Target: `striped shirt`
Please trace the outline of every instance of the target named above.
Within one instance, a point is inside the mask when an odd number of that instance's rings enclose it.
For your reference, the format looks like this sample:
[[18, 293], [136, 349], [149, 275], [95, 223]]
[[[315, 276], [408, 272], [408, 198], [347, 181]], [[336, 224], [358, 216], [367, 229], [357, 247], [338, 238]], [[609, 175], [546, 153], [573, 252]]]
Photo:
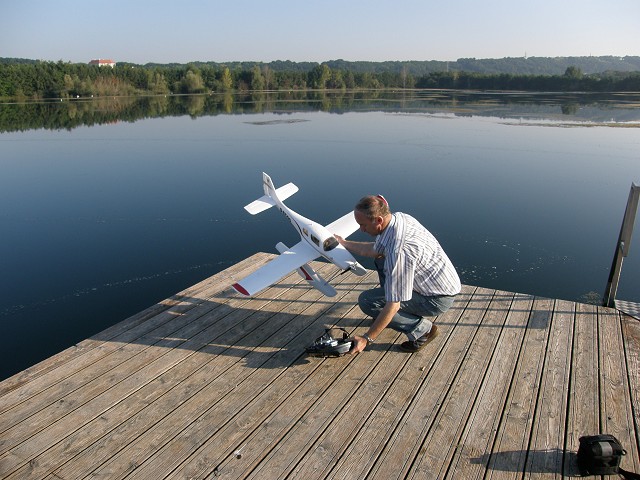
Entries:
[[377, 236], [373, 247], [377, 252], [385, 257], [384, 272], [386, 277], [385, 286], [385, 299], [389, 302], [407, 301], [412, 298], [413, 290], [425, 296], [446, 295], [454, 295], [459, 293], [461, 289], [461, 283], [455, 268], [434, 236], [414, 218], [409, 215], [397, 212], [393, 214], [390, 223], [381, 234]]

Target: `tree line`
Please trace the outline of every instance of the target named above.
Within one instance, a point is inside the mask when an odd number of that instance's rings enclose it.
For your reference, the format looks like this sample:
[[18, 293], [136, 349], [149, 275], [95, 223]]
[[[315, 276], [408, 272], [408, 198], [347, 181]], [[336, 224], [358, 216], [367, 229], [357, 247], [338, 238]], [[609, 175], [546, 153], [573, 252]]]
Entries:
[[[602, 73], [610, 71], [629, 72], [640, 71], [640, 56], [628, 56], [622, 57], [612, 56], [552, 57], [524, 57], [488, 58], [487, 59], [463, 58], [453, 61], [426, 60], [422, 61], [349, 61], [340, 59], [323, 62], [332, 70], [350, 71], [354, 73], [377, 73], [390, 72], [399, 73], [404, 72], [417, 78], [432, 73], [452, 71], [489, 74], [538, 75], [561, 75], [572, 65], [586, 74]], [[192, 64], [198, 67], [205, 65], [215, 67], [226, 66], [232, 70], [250, 70], [256, 65], [269, 67], [272, 71], [291, 71], [308, 72], [318, 64], [311, 62], [297, 62], [276, 60], [268, 63], [258, 62], [229, 62], [222, 64], [215, 62], [196, 62]], [[146, 64], [147, 67], [164, 66], [161, 64]], [[170, 66], [180, 66], [180, 64], [170, 64]]]
[[586, 74], [577, 66], [569, 66], [562, 75], [500, 74], [460, 71], [437, 71], [416, 76], [407, 68], [378, 71], [354, 71], [341, 68], [331, 68], [328, 63], [306, 65], [309, 68], [275, 69], [269, 64], [249, 64], [242, 66], [203, 64], [173, 65], [145, 65], [119, 64], [114, 68], [86, 64], [38, 61], [32, 62], [5, 62], [0, 62], [0, 98], [26, 99], [77, 98], [110, 96], [192, 94], [232, 92], [309, 90], [406, 89], [458, 89], [597, 92], [640, 91], [640, 72], [609, 72]]

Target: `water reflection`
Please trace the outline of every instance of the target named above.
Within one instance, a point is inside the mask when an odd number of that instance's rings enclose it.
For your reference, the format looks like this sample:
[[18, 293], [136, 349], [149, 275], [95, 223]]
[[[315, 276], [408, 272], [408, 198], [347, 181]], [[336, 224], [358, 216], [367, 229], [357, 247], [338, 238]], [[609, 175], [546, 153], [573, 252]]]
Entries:
[[[273, 252], [276, 242], [296, 242], [295, 233], [277, 211], [253, 218], [241, 208], [260, 193], [261, 171], [269, 172], [278, 186], [293, 180], [301, 189], [287, 204], [310, 218], [326, 223], [346, 213], [363, 193], [384, 193], [394, 210], [409, 212], [421, 220], [442, 242], [465, 283], [550, 297], [597, 302], [603, 292], [631, 181], [640, 182], [637, 157], [639, 142], [636, 128], [603, 128], [598, 126], [639, 127], [640, 95], [508, 94], [433, 91], [332, 93], [293, 91], [258, 95], [159, 96], [0, 105], [0, 269], [0, 326], [6, 339], [0, 378], [26, 367], [259, 251]], [[618, 298], [640, 302], [640, 235], [636, 235], [624, 268]]]
[[448, 114], [459, 116], [483, 116], [509, 119], [566, 122], [591, 122], [610, 125], [640, 121], [640, 94], [557, 94], [426, 91], [385, 91], [329, 92], [313, 91], [261, 92], [241, 95], [223, 94], [151, 96], [139, 97], [112, 97], [43, 102], [11, 103], [0, 104], [0, 132], [24, 131], [34, 129], [69, 130], [82, 126], [102, 125], [121, 121], [134, 122], [142, 119], [189, 115], [193, 118], [225, 114], [286, 113], [294, 111], [320, 111], [333, 113], [378, 111], [389, 112]]

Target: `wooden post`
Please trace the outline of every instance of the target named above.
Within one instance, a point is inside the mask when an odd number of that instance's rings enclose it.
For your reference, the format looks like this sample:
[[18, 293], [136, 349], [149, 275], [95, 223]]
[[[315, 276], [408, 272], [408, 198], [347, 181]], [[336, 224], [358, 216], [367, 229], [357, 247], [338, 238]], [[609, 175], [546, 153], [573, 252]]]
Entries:
[[623, 258], [627, 256], [629, 251], [640, 194], [640, 186], [633, 183], [632, 184], [618, 240], [615, 251], [612, 265], [604, 297], [604, 306], [611, 307], [615, 307], [615, 299], [621, 271]]

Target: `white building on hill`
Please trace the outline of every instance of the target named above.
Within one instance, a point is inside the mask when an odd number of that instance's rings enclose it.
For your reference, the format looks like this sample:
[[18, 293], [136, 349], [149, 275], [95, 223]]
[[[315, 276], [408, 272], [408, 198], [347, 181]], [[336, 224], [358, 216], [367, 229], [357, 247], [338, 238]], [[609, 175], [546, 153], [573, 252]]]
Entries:
[[90, 65], [97, 65], [101, 67], [106, 66], [108, 66], [112, 68], [115, 67], [116, 63], [113, 60], [109, 59], [94, 59], [89, 62]]

